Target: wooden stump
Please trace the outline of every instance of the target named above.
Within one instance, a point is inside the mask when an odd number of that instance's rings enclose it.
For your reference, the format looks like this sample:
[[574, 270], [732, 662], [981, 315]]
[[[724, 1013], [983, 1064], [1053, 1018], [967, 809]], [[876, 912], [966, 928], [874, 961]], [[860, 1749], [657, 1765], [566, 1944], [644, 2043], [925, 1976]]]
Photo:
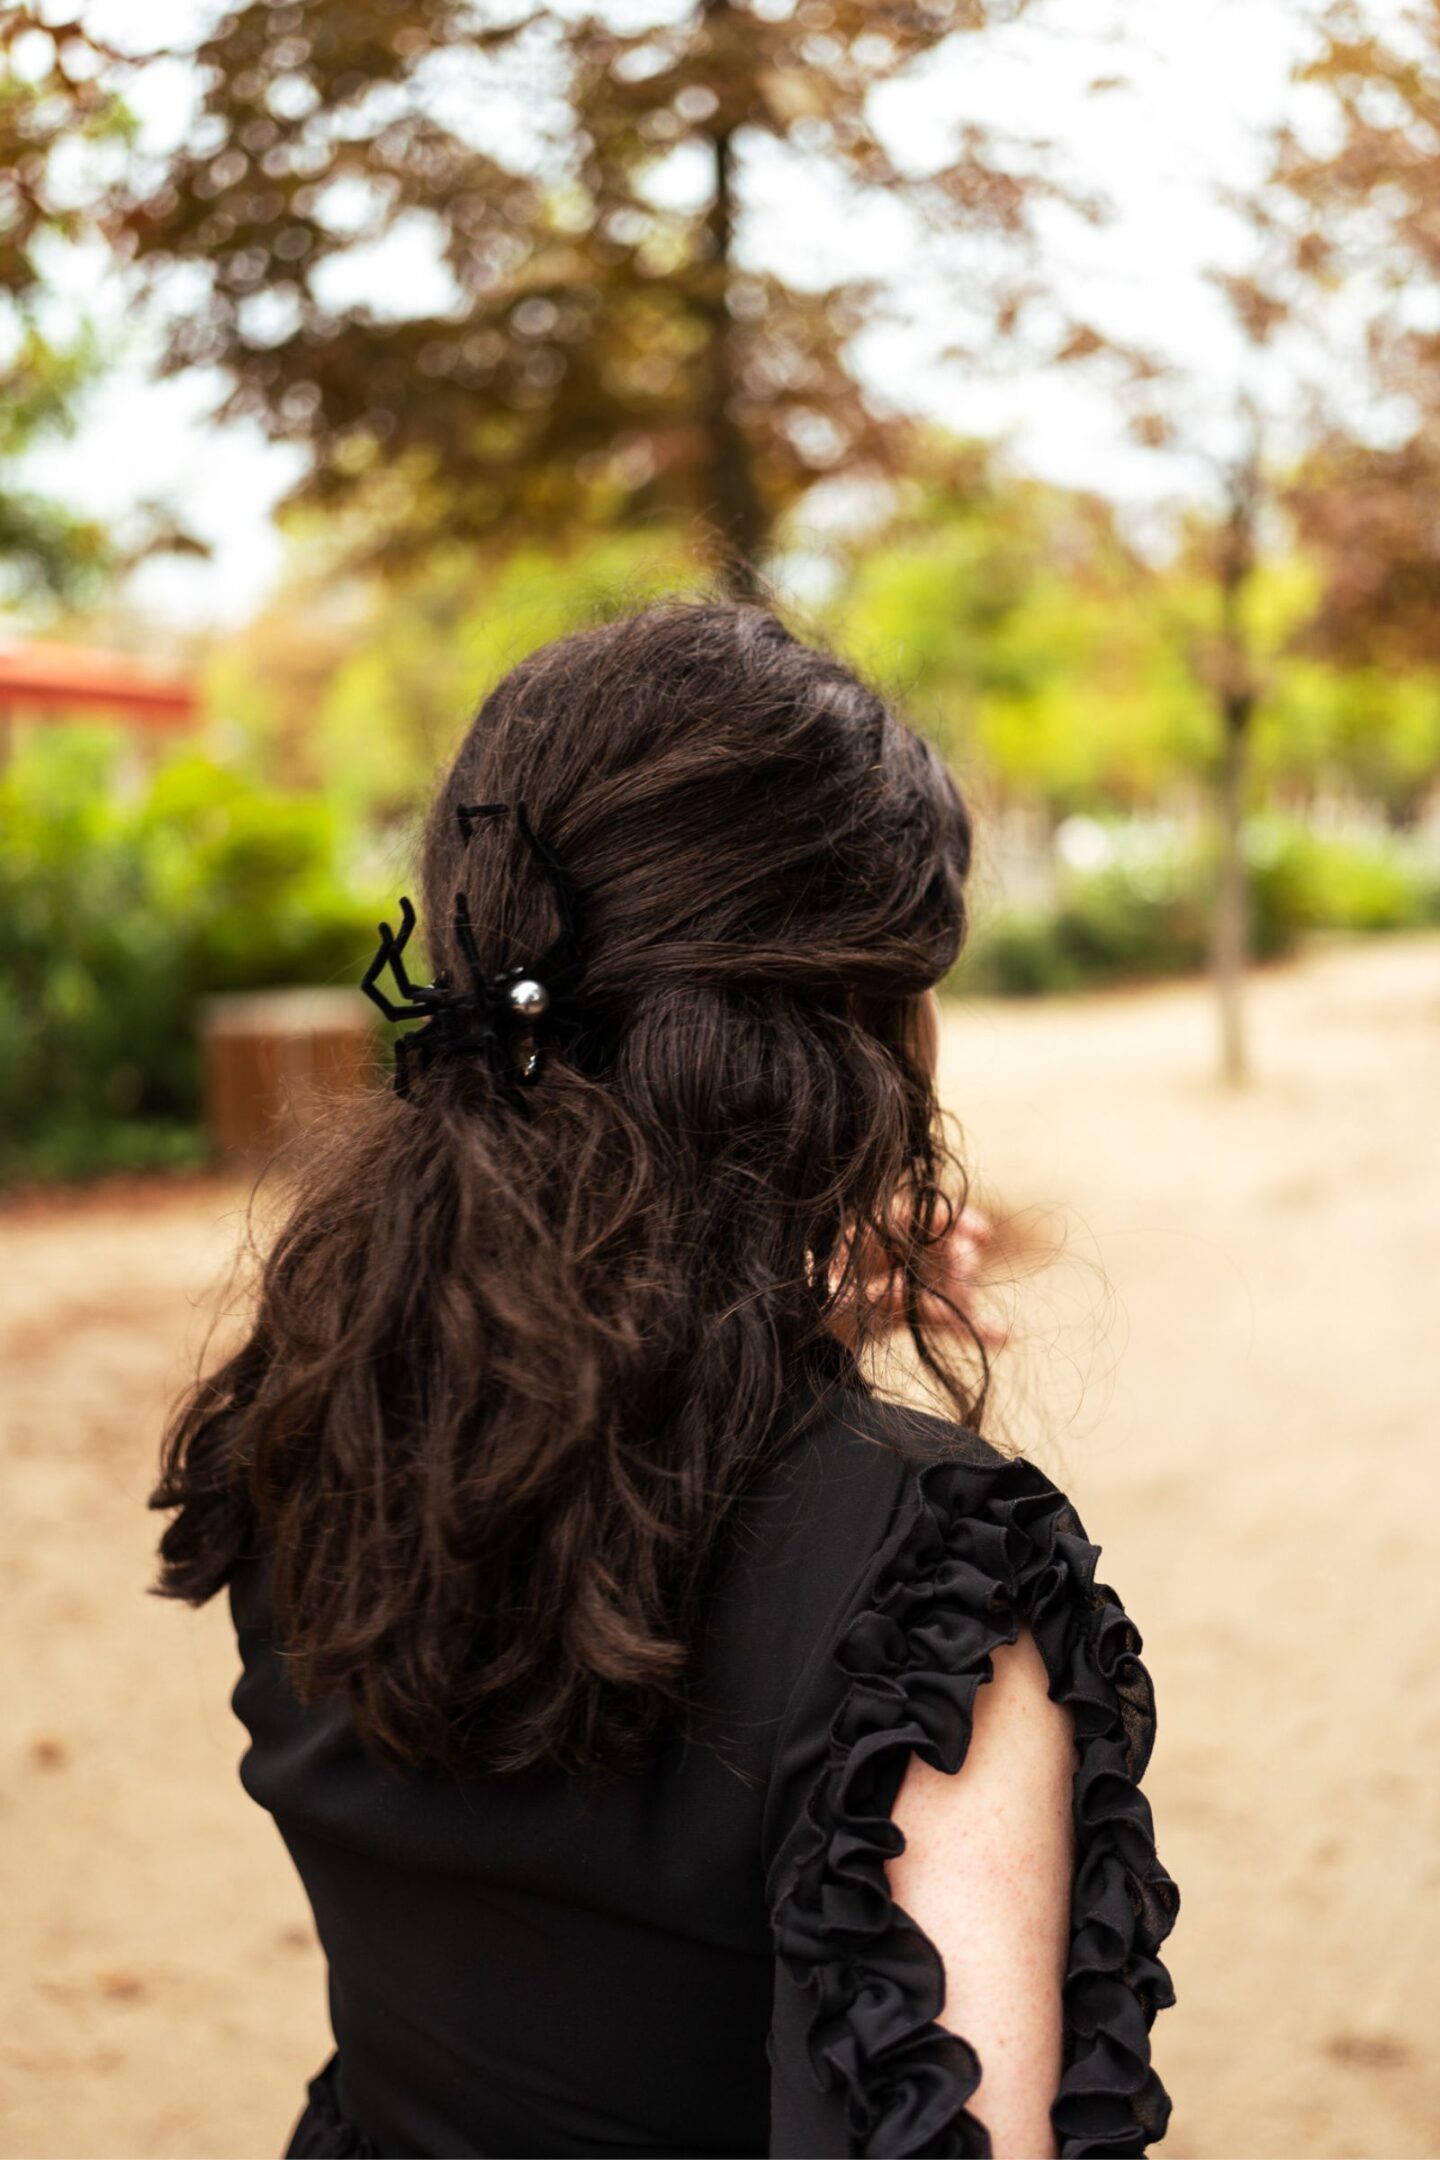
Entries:
[[201, 1019], [207, 1128], [216, 1154], [235, 1160], [251, 1160], [271, 1154], [311, 1124], [336, 1098], [373, 1082], [376, 1073], [375, 1030], [370, 1006], [352, 989], [295, 989], [211, 998], [203, 1004]]

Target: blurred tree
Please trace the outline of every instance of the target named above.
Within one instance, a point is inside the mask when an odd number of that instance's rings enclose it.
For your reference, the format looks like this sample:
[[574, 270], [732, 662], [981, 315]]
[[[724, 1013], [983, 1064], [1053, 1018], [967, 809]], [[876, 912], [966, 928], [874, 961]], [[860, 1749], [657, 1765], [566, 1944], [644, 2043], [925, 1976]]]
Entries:
[[[1106, 502], [1013, 472], [998, 452], [927, 433], [916, 444], [928, 480], [903, 482], [883, 523], [835, 544], [833, 589], [814, 611], [823, 634], [898, 694], [987, 800], [1052, 826], [1073, 813], [1115, 818], [1193, 811], [1217, 777], [1220, 513], [1190, 517], [1175, 555], [1157, 563], [1137, 552]], [[706, 567], [679, 529], [590, 534], [568, 546], [512, 547], [477, 569], [472, 548], [457, 542], [401, 572], [343, 571], [344, 540], [320, 514], [293, 515], [285, 574], [262, 613], [216, 643], [207, 666], [208, 706], [272, 784], [315, 789], [386, 826], [403, 818], [451, 747], [476, 699], [530, 647], [645, 600], [706, 582]], [[1399, 823], [1423, 799], [1440, 747], [1440, 694], [1426, 671], [1341, 668], [1296, 643], [1316, 604], [1317, 574], [1273, 519], [1245, 594], [1245, 633], [1261, 697], [1251, 733], [1252, 797], [1281, 799], [1301, 816], [1320, 800], [1380, 806]]]
[[1308, 639], [1311, 649], [1343, 667], [1440, 667], [1440, 250], [1440, 161], [1435, 154], [1440, 112], [1440, 4], [1425, 0], [1377, 9], [1365, 0], [1332, 0], [1320, 17], [1318, 46], [1301, 72], [1318, 124], [1279, 132], [1269, 181], [1254, 206], [1256, 220], [1279, 248], [1282, 275], [1269, 278], [1263, 304], [1299, 308], [1347, 339], [1363, 325], [1363, 370], [1334, 370], [1341, 392], [1318, 398], [1314, 450], [1301, 461], [1287, 496], [1302, 541], [1321, 567], [1324, 589]]
[[1208, 463], [1218, 485], [1219, 503], [1184, 520], [1183, 562], [1191, 585], [1204, 595], [1205, 621], [1178, 618], [1192, 667], [1211, 704], [1216, 726], [1213, 765], [1217, 872], [1211, 927], [1211, 955], [1218, 1009], [1221, 1079], [1236, 1087], [1249, 1076], [1243, 993], [1251, 946], [1251, 908], [1244, 824], [1250, 804], [1255, 720], [1269, 678], [1259, 661], [1252, 612], [1253, 591], [1261, 566], [1262, 528], [1277, 506], [1274, 483], [1261, 449], [1274, 387], [1266, 363], [1290, 315], [1273, 284], [1270, 264], [1262, 248], [1245, 271], [1210, 271], [1210, 281], [1224, 296], [1239, 339], [1235, 365], [1217, 400], [1211, 379], [1177, 368], [1157, 368], [1131, 385], [1133, 431], [1139, 441], [1158, 451], [1184, 450]]
[[956, 37], [1017, 16], [1028, 0], [721, 0], [648, 13], [566, 13], [442, 0], [240, 0], [196, 51], [205, 87], [195, 122], [165, 171], [121, 206], [113, 230], [151, 277], [186, 270], [170, 323], [168, 367], [218, 366], [230, 382], [223, 413], [257, 415], [271, 435], [309, 453], [303, 497], [329, 507], [360, 502], [390, 555], [448, 539], [542, 538], [617, 519], [699, 517], [733, 586], [748, 590], [777, 516], [820, 477], [894, 470], [906, 425], [866, 395], [852, 361], [853, 340], [879, 297], [857, 281], [805, 283], [760, 266], [752, 175], [762, 161], [827, 185], [839, 219], [881, 196], [905, 207], [919, 236], [976, 235], [966, 290], [985, 319], [1012, 328], [1034, 293], [1016, 273], [1037, 198], [1053, 190], [1019, 151], [966, 124], [945, 164], [919, 173], [896, 161], [876, 128], [873, 99]]
[[1218, 615], [1217, 634], [1200, 650], [1208, 652], [1207, 674], [1221, 726], [1216, 802], [1219, 837], [1219, 877], [1215, 903], [1212, 954], [1219, 1006], [1222, 1078], [1232, 1086], [1245, 1081], [1248, 1065], [1243, 1006], [1244, 979], [1250, 956], [1250, 899], [1244, 837], [1251, 742], [1260, 686], [1251, 624], [1250, 601], [1258, 564], [1260, 519], [1266, 495], [1258, 415], [1245, 407], [1245, 439], [1228, 472], [1225, 510], [1209, 537]]
[[72, 601], [89, 598], [115, 564], [116, 552], [104, 525], [34, 491], [22, 476], [24, 455], [40, 443], [73, 428], [77, 397], [93, 374], [93, 354], [82, 341], [59, 350], [38, 331], [30, 328], [11, 340], [8, 358], [0, 364], [0, 600], [12, 605], [42, 596]]
[[438, 768], [452, 753], [474, 705], [524, 652], [547, 640], [700, 580], [703, 567], [672, 533], [599, 534], [565, 549], [517, 546], [477, 575], [473, 550], [458, 543], [438, 548], [403, 573], [338, 575], [335, 538], [312, 513], [292, 520], [287, 572], [271, 603], [239, 632], [218, 642], [207, 668], [207, 704], [251, 746], [257, 769], [284, 786], [323, 790], [326, 799], [384, 825], [407, 822]]
[[[1338, 667], [1305, 653], [1291, 653], [1275, 682], [1270, 701], [1277, 718], [1274, 742], [1265, 744], [1264, 771], [1296, 802], [1312, 801], [1322, 791], [1377, 808], [1395, 831], [1417, 827], [1434, 798], [1440, 774], [1440, 677], [1435, 668], [1356, 664]], [[1307, 612], [1306, 634], [1320, 619]]]
[[1167, 628], [1160, 576], [1128, 543], [1105, 501], [1017, 475], [985, 446], [948, 444], [931, 436], [923, 443], [923, 464], [935, 480], [907, 491], [886, 526], [856, 549], [826, 616], [833, 636], [865, 669], [899, 689], [951, 757], [996, 790], [1002, 803], [1040, 809], [1053, 820], [1077, 811], [1118, 813], [1151, 807], [1201, 767], [1206, 741], [1202, 700]]
[[1407, 441], [1394, 446], [1364, 442], [1345, 429], [1330, 427], [1296, 469], [1285, 490], [1300, 544], [1321, 566], [1324, 587], [1304, 641], [1308, 649], [1338, 667], [1375, 667], [1397, 670], [1440, 667], [1440, 406], [1434, 415], [1425, 414]]
[[89, 589], [112, 561], [109, 538], [99, 524], [35, 494], [17, 473], [17, 464], [35, 444], [72, 426], [78, 399], [98, 368], [95, 343], [82, 329], [65, 340], [48, 333], [44, 321], [46, 248], [84, 236], [86, 214], [68, 197], [60, 167], [82, 144], [121, 136], [126, 124], [122, 106], [98, 78], [101, 63], [78, 26], [62, 23], [45, 30], [31, 6], [0, 7], [0, 594], [12, 601], [41, 591], [68, 598]]
[[104, 369], [101, 341], [76, 309], [58, 301], [52, 272], [61, 251], [103, 242], [97, 212], [104, 181], [116, 171], [135, 134], [131, 117], [110, 79], [122, 57], [95, 39], [79, 16], [67, 17], [24, 0], [0, 0], [0, 599], [13, 603], [48, 596], [74, 602], [92, 599], [105, 579], [160, 551], [198, 552], [201, 546], [163, 502], [143, 502], [118, 531], [36, 493], [23, 478], [23, 457], [38, 444], [73, 430], [84, 394]]

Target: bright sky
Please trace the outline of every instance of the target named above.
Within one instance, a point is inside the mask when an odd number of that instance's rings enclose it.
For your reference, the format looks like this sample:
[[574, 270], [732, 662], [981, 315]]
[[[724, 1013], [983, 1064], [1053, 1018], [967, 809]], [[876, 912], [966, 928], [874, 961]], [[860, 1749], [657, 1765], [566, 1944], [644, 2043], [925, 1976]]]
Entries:
[[[1310, 0], [1051, 0], [1004, 34], [953, 40], [953, 58], [892, 99], [881, 123], [916, 159], [943, 154], [945, 128], [961, 115], [1052, 141], [1060, 170], [1111, 204], [1111, 220], [1097, 231], [1068, 220], [1054, 228], [1060, 280], [1070, 308], [1118, 336], [1158, 348], [1190, 369], [1221, 441], [1242, 360], [1222, 302], [1204, 280], [1207, 266], [1244, 264], [1244, 232], [1218, 198], [1224, 188], [1242, 188], [1261, 166], [1264, 133], [1295, 103], [1289, 72], [1306, 46]], [[154, 561], [136, 576], [136, 599], [187, 624], [240, 618], [261, 600], [280, 572], [281, 548], [269, 514], [296, 469], [293, 453], [266, 444], [254, 429], [207, 425], [212, 383], [152, 383], [115, 285], [85, 294], [122, 356], [115, 375], [95, 392], [77, 438], [31, 455], [31, 483], [110, 519], [148, 497], [172, 500], [216, 550], [208, 563]], [[1102, 390], [1070, 374], [978, 382], [955, 365], [924, 367], [914, 338], [897, 331], [869, 341], [864, 362], [878, 391], [899, 402], [916, 402], [962, 433], [1005, 433], [1017, 463], [1052, 479], [1100, 489], [1136, 509], [1206, 486], [1205, 473], [1127, 445], [1119, 417]], [[893, 265], [897, 236], [886, 214], [842, 225], [777, 166], [754, 174], [751, 230], [768, 260], [810, 279]], [[147, 0], [146, 37], [180, 35], [198, 0]], [[152, 90], [152, 125], [168, 133], [188, 91], [175, 73]], [[121, 36], [128, 0], [95, 0], [93, 20]], [[387, 274], [421, 287], [432, 273], [421, 258], [387, 264]], [[1090, 83], [1120, 74], [1127, 87], [1091, 94]]]

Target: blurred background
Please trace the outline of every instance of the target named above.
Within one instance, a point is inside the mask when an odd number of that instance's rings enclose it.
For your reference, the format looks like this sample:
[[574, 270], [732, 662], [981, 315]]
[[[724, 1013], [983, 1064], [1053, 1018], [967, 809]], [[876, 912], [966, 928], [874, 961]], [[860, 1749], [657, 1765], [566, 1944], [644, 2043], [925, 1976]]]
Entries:
[[242, 1293], [226, 1287], [255, 1167], [338, 1087], [371, 1084], [378, 1047], [354, 987], [407, 872], [415, 810], [480, 694], [533, 644], [662, 592], [759, 593], [891, 688], [961, 776], [980, 827], [972, 941], [948, 994], [942, 1076], [986, 1208], [1009, 1340], [997, 1359], [995, 1425], [1071, 1488], [1145, 1634], [1162, 1708], [1150, 1793], [1186, 1903], [1172, 1949], [1181, 2005], [1156, 2032], [1181, 2155], [1440, 2154], [1438, 1605], [1432, 1556], [1440, 1193], [1440, 0], [854, 0], [610, 0], [588, 12], [460, 0], [0, 0], [0, 1269], [5, 1362], [5, 2012], [0, 2022], [0, 2140], [9, 2155], [271, 2153], [327, 2047], [319, 1954], [278, 1840], [237, 1790], [225, 1614], [178, 1615], [144, 1599], [154, 1523], [142, 1512], [164, 1406]]

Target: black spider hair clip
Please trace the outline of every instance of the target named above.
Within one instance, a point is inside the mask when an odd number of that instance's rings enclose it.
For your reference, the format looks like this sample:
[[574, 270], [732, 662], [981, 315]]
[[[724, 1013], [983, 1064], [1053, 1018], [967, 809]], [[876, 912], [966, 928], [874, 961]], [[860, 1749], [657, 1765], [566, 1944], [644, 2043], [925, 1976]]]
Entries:
[[[535, 963], [488, 974], [477, 948], [467, 894], [454, 895], [453, 937], [467, 976], [463, 988], [442, 971], [430, 985], [414, 984], [405, 967], [404, 954], [417, 922], [411, 900], [401, 897], [399, 933], [380, 923], [378, 948], [360, 988], [392, 1023], [418, 1019], [423, 1025], [395, 1039], [394, 1087], [399, 1096], [409, 1096], [412, 1068], [427, 1066], [439, 1057], [480, 1056], [486, 1061], [500, 1089], [520, 1104], [519, 1089], [534, 1084], [541, 1067], [540, 1029], [553, 1039], [576, 1036], [583, 1022], [577, 994], [582, 968], [574, 894], [559, 863], [531, 827], [523, 801], [512, 806], [516, 827], [547, 878], [560, 919], [560, 930]], [[458, 805], [456, 815], [462, 841], [468, 842], [481, 821], [512, 813], [510, 804]], [[379, 979], [387, 965], [402, 1002], [397, 1004], [380, 987]]]

